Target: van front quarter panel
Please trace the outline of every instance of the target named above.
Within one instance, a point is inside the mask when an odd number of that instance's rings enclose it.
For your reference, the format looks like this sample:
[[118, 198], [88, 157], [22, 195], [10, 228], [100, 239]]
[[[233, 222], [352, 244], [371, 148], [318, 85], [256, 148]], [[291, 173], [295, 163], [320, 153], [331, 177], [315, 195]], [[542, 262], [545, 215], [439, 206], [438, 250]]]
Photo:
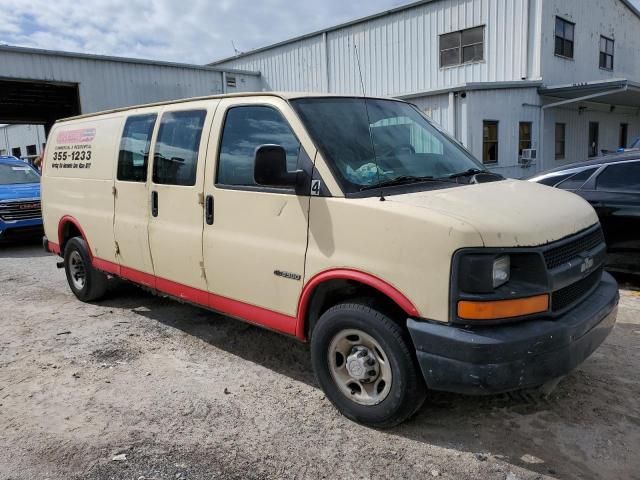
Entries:
[[378, 196], [367, 198], [312, 198], [310, 210], [309, 242], [305, 278], [309, 279], [322, 271], [334, 268], [350, 268], [376, 277], [391, 285], [402, 294], [415, 306], [418, 316], [442, 322], [448, 322], [449, 280], [452, 254], [460, 247], [482, 247], [482, 239], [476, 230], [465, 222], [439, 213], [387, 201], [381, 201]]

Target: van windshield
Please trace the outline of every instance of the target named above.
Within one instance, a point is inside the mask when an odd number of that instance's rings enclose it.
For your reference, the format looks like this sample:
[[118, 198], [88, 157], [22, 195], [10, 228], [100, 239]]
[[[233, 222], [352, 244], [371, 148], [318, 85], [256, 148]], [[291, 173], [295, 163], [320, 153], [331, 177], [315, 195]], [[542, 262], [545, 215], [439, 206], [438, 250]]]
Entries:
[[295, 99], [291, 102], [346, 194], [374, 188], [379, 185], [409, 183], [416, 180], [445, 179], [469, 172], [485, 171], [484, 167], [467, 152], [432, 124], [414, 107], [408, 103], [392, 100], [336, 97]]
[[0, 185], [19, 184], [39, 183], [40, 179], [39, 175], [28, 165], [10, 164], [0, 164]]

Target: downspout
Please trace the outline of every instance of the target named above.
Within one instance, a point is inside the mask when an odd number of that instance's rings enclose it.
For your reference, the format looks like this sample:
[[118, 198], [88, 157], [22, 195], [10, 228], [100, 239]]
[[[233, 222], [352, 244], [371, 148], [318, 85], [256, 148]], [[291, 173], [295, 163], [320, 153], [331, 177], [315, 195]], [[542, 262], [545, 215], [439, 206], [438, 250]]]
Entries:
[[327, 32], [325, 31], [322, 35], [324, 51], [324, 55], [325, 85], [325, 89], [326, 93], [330, 93], [330, 86], [329, 81], [330, 83], [329, 68], [328, 47], [328, 43]]
[[521, 63], [521, 79], [525, 81], [528, 77], [528, 66], [529, 42], [529, 24], [531, 17], [531, 5], [530, 0], [525, 0], [525, 6], [524, 10], [527, 14], [523, 22], [523, 43]]
[[458, 139], [456, 130], [457, 120], [457, 108], [456, 102], [457, 98], [457, 94], [453, 92], [449, 92], [449, 112], [447, 129], [454, 138]]

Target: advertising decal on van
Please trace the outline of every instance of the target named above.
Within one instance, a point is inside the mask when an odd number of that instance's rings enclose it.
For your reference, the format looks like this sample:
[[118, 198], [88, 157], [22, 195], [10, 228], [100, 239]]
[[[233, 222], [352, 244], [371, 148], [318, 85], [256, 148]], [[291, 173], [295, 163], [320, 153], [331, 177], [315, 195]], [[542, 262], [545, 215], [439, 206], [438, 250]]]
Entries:
[[96, 128], [87, 128], [85, 129], [79, 129], [63, 131], [59, 132], [56, 138], [57, 144], [54, 150], [52, 168], [56, 169], [79, 168], [86, 169], [91, 167], [92, 152], [91, 145], [96, 135]]

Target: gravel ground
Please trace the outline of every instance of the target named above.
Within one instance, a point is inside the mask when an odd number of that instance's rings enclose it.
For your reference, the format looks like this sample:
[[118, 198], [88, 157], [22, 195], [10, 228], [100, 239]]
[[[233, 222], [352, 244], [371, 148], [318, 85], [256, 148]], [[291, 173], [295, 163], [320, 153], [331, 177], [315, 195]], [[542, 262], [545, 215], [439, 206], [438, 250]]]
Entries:
[[640, 478], [640, 375], [640, 292], [623, 290], [617, 327], [604, 345], [576, 371], [564, 379], [549, 396], [527, 392], [483, 398], [433, 393], [416, 417], [400, 427], [385, 432], [368, 429], [346, 420], [332, 407], [314, 381], [306, 344], [189, 306], [153, 296], [127, 284], [119, 285], [105, 301], [85, 305], [74, 298], [67, 286], [63, 271], [55, 268], [55, 258], [44, 254], [38, 246], [0, 248], [0, 479], [134, 479], [406, 478], [489, 479], [587, 478], [625, 479]]

